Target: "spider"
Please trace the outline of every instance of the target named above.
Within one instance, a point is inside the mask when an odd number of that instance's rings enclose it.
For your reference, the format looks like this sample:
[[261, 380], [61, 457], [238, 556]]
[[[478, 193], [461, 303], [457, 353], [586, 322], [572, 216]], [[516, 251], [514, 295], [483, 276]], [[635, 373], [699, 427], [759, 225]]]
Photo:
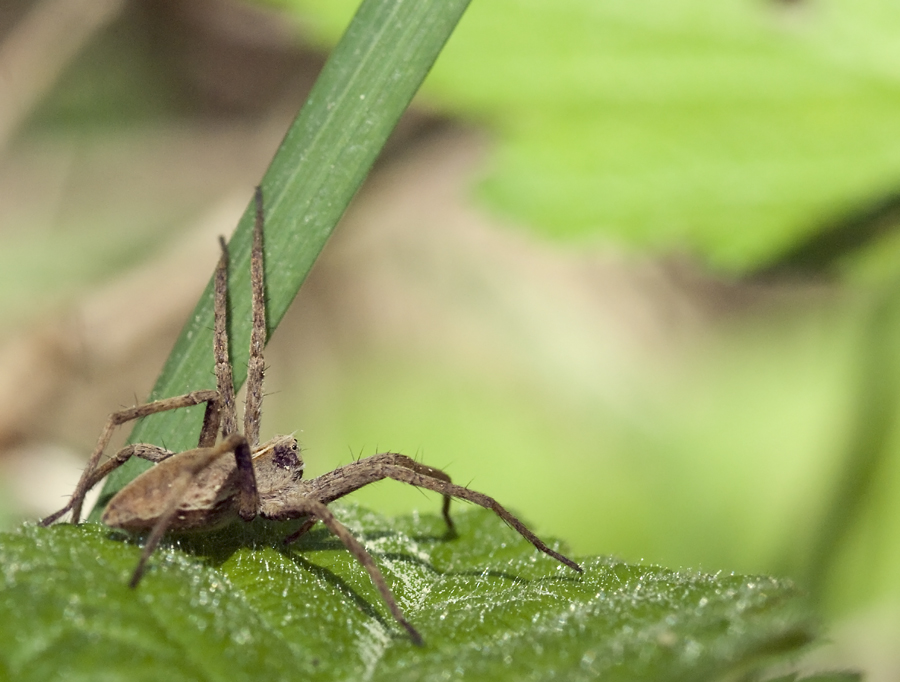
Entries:
[[[216, 268], [214, 284], [214, 350], [217, 390], [200, 390], [111, 413], [69, 502], [61, 509], [40, 521], [45, 527], [71, 511], [71, 523], [78, 523], [86, 493], [116, 468], [135, 456], [156, 464], [121, 489], [107, 504], [100, 520], [108, 526], [134, 532], [149, 532], [129, 585], [134, 589], [142, 578], [149, 559], [167, 531], [211, 530], [239, 519], [247, 522], [258, 516], [273, 520], [306, 519], [300, 528], [285, 539], [285, 543], [293, 542], [321, 521], [364, 567], [395, 620], [405, 628], [414, 643], [422, 644], [422, 635], [408, 622], [370, 553], [330, 511], [328, 504], [368, 484], [387, 478], [443, 494], [442, 515], [451, 534], [455, 529], [448, 509], [453, 496], [490, 509], [541, 551], [580, 573], [580, 565], [550, 548], [492, 497], [452, 483], [448, 474], [398, 453], [386, 452], [361, 459], [310, 480], [303, 480], [304, 463], [293, 436], [277, 436], [260, 445], [259, 438], [266, 335], [263, 253], [263, 201], [260, 187], [255, 192], [256, 215], [251, 255], [252, 323], [243, 434], [237, 431], [234, 387], [226, 327], [227, 285], [229, 254], [224, 238], [220, 238], [222, 254]], [[134, 444], [125, 447], [104, 463], [99, 462], [116, 426], [156, 413], [206, 403], [206, 409], [197, 448], [176, 454], [156, 445]]]

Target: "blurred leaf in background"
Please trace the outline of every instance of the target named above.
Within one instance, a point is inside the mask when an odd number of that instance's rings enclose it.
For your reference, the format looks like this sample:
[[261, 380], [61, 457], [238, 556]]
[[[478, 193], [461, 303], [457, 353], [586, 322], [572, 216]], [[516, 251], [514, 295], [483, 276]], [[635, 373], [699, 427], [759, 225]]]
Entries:
[[[444, 111], [489, 125], [495, 144], [487, 176], [478, 191], [488, 205], [548, 236], [592, 244], [602, 235], [655, 254], [685, 249], [719, 269], [738, 273], [775, 258], [825, 216], [896, 189], [900, 170], [900, 145], [894, 132], [900, 97], [895, 84], [900, 70], [900, 9], [880, 0], [855, 3], [727, 0], [713, 4], [699, 0], [634, 4], [621, 0], [565, 0], [554, 2], [499, 0], [471, 8], [424, 87], [425, 99]], [[339, 35], [356, 3], [351, 0], [327, 3], [285, 0], [278, 4], [301, 11], [318, 39], [328, 43]]]

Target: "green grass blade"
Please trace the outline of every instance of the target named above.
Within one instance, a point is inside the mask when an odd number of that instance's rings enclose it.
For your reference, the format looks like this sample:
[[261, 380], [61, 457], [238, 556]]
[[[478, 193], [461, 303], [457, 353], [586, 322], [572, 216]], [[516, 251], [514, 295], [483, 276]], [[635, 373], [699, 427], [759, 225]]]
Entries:
[[[469, 0], [365, 0], [334, 50], [301, 111], [287, 133], [262, 182], [266, 208], [266, 248], [267, 308], [270, 331], [277, 326], [328, 238], [466, 8]], [[212, 351], [213, 304], [210, 283], [183, 330], [151, 394], [151, 400], [214, 386]], [[231, 240], [230, 296], [231, 346], [235, 378], [238, 385], [245, 379], [250, 327], [249, 251], [254, 209], [249, 205]], [[130, 441], [162, 444], [178, 451], [195, 445], [203, 406], [147, 417], [133, 430]], [[111, 495], [147, 465], [135, 459], [109, 477], [99, 504], [104, 505]]]

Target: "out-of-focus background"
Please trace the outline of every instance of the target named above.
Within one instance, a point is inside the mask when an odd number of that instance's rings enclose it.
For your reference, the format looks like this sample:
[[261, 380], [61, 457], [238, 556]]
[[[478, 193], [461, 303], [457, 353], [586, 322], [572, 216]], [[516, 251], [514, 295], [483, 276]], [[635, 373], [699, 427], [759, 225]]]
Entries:
[[[819, 660], [866, 670], [871, 680], [900, 679], [900, 403], [900, 5], [883, 0], [650, 0], [475, 0], [269, 345], [264, 433], [297, 432], [311, 476], [387, 448], [416, 456], [514, 508], [542, 534], [564, 538], [576, 554], [607, 554], [679, 568], [792, 576], [817, 600], [831, 629]], [[216, 235], [230, 232], [357, 2], [198, 0], [4, 0], [0, 15], [0, 525], [7, 528], [57, 509], [70, 491], [109, 411], [143, 401], [218, 258]], [[384, 482], [355, 495], [361, 503], [392, 513], [438, 509], [436, 498]]]

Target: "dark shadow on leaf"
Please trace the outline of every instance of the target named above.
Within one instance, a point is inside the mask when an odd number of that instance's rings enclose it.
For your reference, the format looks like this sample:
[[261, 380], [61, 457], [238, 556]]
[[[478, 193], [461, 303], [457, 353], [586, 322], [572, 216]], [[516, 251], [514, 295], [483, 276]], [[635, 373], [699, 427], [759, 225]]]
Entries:
[[410, 536], [414, 542], [424, 544], [434, 544], [444, 542], [449, 542], [459, 538], [459, 535], [454, 528], [447, 528], [442, 535], [420, 535]]
[[[302, 525], [304, 519], [285, 522], [277, 522], [258, 518], [249, 523], [236, 522], [216, 530], [190, 533], [178, 533], [167, 535], [161, 547], [174, 548], [196, 557], [212, 568], [219, 568], [241, 548], [274, 548], [300, 567], [328, 581], [350, 597], [369, 615], [378, 614], [371, 606], [333, 573], [319, 567], [302, 557], [303, 553], [309, 551], [348, 552], [344, 544], [321, 525], [316, 526], [290, 545], [285, 545], [284, 540]], [[434, 575], [444, 577], [490, 577], [519, 583], [550, 582], [574, 583], [580, 576], [554, 575], [529, 579], [508, 571], [475, 567], [465, 570], [441, 570], [430, 562], [406, 552], [374, 553], [375, 558], [399, 562], [420, 567]], [[108, 538], [137, 546], [143, 546], [146, 534], [133, 534], [113, 529], [108, 534]], [[393, 530], [376, 530], [358, 535], [364, 543], [384, 539], [397, 538], [403, 531]], [[452, 541], [460, 536], [452, 529], [448, 529], [443, 536], [428, 535], [412, 537], [413, 541], [433, 544]]]
[[[298, 529], [303, 521], [274, 522], [259, 518], [249, 523], [236, 522], [219, 529], [189, 533], [171, 533], [166, 536], [160, 547], [174, 548], [201, 559], [209, 566], [217, 568], [223, 564], [237, 551], [242, 548], [279, 547], [283, 542], [284, 538]], [[148, 533], [132, 534], [119, 530], [111, 529], [107, 536], [111, 539], [142, 547]]]
[[371, 603], [358, 594], [349, 584], [329, 569], [314, 564], [295, 552], [285, 551], [285, 555], [301, 570], [310, 574], [334, 587], [343, 595], [351, 601], [368, 617], [376, 620], [389, 631], [393, 631], [395, 625], [394, 621], [386, 621]]

